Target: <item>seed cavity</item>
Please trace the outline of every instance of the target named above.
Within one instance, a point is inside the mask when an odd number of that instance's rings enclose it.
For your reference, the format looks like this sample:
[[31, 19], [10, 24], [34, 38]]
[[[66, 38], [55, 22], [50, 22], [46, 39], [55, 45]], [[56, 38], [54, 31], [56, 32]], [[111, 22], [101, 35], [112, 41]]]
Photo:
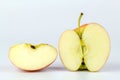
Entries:
[[84, 61], [84, 57], [82, 60], [82, 65], [85, 65]]
[[36, 49], [36, 47], [32, 45], [30, 46], [32, 49]]

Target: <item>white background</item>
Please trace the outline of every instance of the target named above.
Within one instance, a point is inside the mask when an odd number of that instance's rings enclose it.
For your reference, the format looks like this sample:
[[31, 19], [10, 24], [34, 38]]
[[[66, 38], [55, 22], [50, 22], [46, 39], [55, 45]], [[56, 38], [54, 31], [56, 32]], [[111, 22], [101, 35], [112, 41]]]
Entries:
[[[56, 80], [107, 80], [120, 79], [120, 75], [119, 77], [120, 71], [120, 30], [120, 4], [119, 6], [120, 1], [118, 0], [0, 0], [0, 53], [0, 79], [3, 80]], [[81, 12], [85, 13], [82, 19], [81, 24], [93, 22], [96, 22], [104, 26], [105, 28], [108, 32], [110, 36], [111, 40], [111, 53], [109, 58], [106, 64], [102, 70], [98, 72], [90, 72], [86, 71], [72, 72], [66, 70], [63, 66], [61, 62], [58, 57], [56, 61], [50, 66], [49, 67], [42, 71], [31, 73], [21, 71], [15, 67], [11, 64], [8, 58], [8, 53], [10, 46], [11, 46], [18, 43], [30, 43], [34, 44], [43, 43], [47, 43], [52, 45], [58, 49], [58, 41], [61, 34], [61, 33], [67, 29], [74, 29], [77, 25], [78, 15], [79, 17], [80, 12]]]

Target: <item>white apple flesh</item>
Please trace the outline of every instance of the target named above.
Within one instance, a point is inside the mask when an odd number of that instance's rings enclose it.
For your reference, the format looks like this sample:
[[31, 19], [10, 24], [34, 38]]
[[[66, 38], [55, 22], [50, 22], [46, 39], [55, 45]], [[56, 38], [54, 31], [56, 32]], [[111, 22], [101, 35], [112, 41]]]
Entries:
[[69, 70], [74, 71], [88, 69], [90, 71], [97, 71], [101, 69], [107, 60], [108, 57], [110, 52], [110, 39], [106, 30], [100, 25], [96, 23], [89, 23], [91, 24], [87, 24], [80, 27], [75, 30], [68, 30], [64, 32], [63, 33], [60, 38], [59, 43], [59, 48], [60, 56], [61, 60], [66, 68]]
[[54, 62], [57, 56], [57, 52], [55, 48], [53, 46], [46, 44], [33, 45], [25, 43], [26, 44], [18, 44], [11, 47], [9, 53], [9, 58], [12, 63], [17, 67], [23, 70], [28, 71], [35, 71], [43, 69], [50, 65], [50, 64]]
[[75, 70], [79, 69], [80, 65], [81, 65], [83, 56], [82, 53], [82, 49], [79, 36], [78, 36], [76, 32], [72, 30], [69, 30], [65, 31], [62, 35], [60, 39], [59, 46], [61, 60], [67, 69], [68, 68], [70, 70]]

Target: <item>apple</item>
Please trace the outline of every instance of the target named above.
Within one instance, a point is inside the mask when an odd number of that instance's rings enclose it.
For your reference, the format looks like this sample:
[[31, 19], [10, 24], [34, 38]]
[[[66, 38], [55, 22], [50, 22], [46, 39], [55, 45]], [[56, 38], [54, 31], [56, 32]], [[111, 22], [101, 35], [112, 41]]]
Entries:
[[83, 15], [83, 13], [80, 14], [78, 21], [78, 28], [71, 30], [67, 30], [63, 32], [59, 40], [59, 46], [60, 58], [62, 62], [67, 69], [71, 71], [85, 70], [94, 71], [99, 71], [103, 66], [106, 62], [110, 53], [110, 40], [109, 36], [107, 32], [100, 24], [96, 23], [91, 23], [85, 24], [81, 26], [80, 25], [80, 21]]
[[37, 71], [43, 69], [47, 67], [54, 62], [57, 56], [57, 51], [53, 46], [46, 44], [42, 44], [34, 45], [27, 43], [23, 43], [21, 44], [17, 44], [11, 47], [9, 51], [9, 58], [12, 63], [17, 67], [23, 70], [28, 71]]

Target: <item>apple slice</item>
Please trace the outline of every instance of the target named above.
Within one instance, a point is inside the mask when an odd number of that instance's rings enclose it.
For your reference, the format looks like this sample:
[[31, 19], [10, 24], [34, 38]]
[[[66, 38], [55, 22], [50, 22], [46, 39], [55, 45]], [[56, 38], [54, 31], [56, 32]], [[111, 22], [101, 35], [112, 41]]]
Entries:
[[85, 28], [83, 33], [82, 34], [82, 41], [83, 41], [86, 48], [85, 50], [87, 51], [83, 51], [84, 53], [84, 61], [88, 70], [92, 71], [96, 71], [100, 70], [105, 63], [109, 55], [110, 51], [110, 40], [108, 34], [102, 26], [96, 23], [91, 23], [85, 26], [87, 27]]
[[62, 61], [66, 68], [68, 68], [68, 69], [73, 71], [74, 70], [78, 70], [82, 62], [82, 56], [83, 58], [81, 43], [80, 44], [80, 39], [78, 35], [75, 31], [71, 30], [66, 30], [68, 31], [65, 31], [62, 35], [60, 39], [59, 46], [60, 53], [60, 57]]
[[9, 53], [9, 58], [12, 63], [17, 67], [23, 70], [28, 71], [35, 71], [40, 70], [45, 68], [55, 61], [55, 60], [57, 56], [57, 52], [55, 48], [53, 46], [46, 44], [33, 45], [26, 43], [22, 44], [18, 44], [11, 47]]
[[74, 30], [68, 30], [64, 32], [63, 33], [60, 38], [59, 43], [59, 48], [60, 56], [61, 60], [66, 68], [69, 70], [74, 71], [88, 69], [90, 71], [97, 71], [101, 69], [107, 60], [110, 52], [110, 39], [106, 30], [100, 25], [96, 23], [94, 23], [86, 24], [80, 27], [80, 21], [83, 14], [82, 13], [78, 20], [78, 28], [77, 28]]

